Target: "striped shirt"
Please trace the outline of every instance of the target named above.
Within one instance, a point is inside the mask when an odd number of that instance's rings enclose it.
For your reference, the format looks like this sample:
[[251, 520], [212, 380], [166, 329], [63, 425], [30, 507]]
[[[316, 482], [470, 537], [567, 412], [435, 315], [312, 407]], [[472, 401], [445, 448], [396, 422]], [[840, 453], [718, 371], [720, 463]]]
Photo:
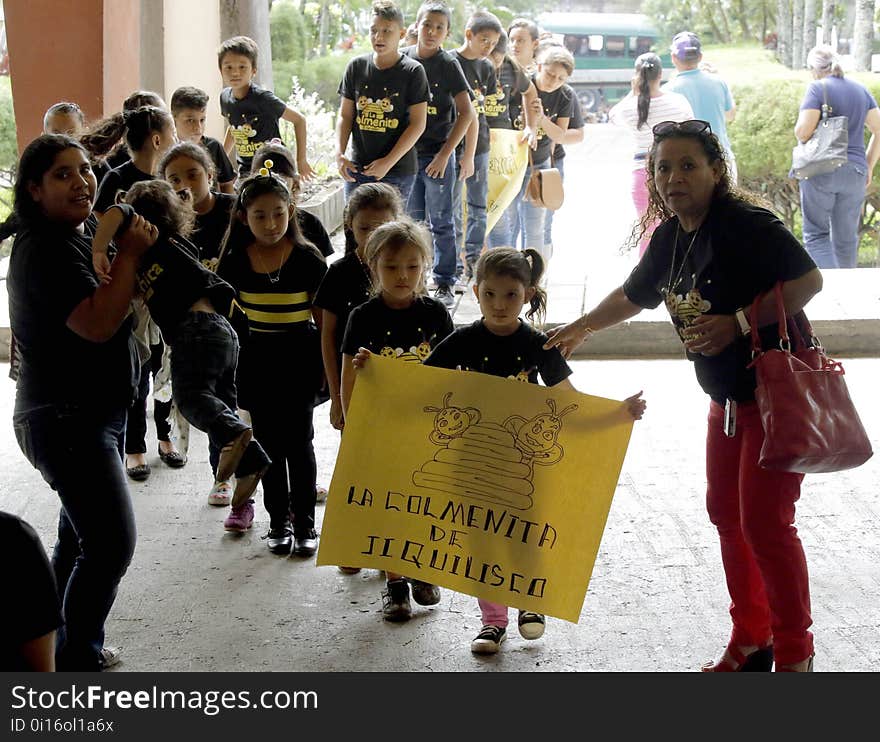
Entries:
[[650, 102], [647, 121], [642, 127], [637, 129], [638, 115], [638, 98], [630, 93], [610, 110], [609, 115], [610, 122], [630, 130], [634, 144], [634, 152], [633, 170], [644, 169], [646, 156], [653, 142], [652, 126], [664, 121], [674, 121], [678, 122], [693, 119], [694, 115], [689, 102], [684, 96], [673, 92], [663, 92], [660, 96], [652, 98]]

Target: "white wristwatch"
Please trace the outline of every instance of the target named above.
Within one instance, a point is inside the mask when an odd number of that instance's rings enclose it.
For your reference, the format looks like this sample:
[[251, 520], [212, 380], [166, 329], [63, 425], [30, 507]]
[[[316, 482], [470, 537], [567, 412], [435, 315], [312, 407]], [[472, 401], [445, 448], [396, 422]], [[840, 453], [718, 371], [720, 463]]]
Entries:
[[735, 312], [735, 318], [742, 336], [746, 336], [750, 334], [751, 326], [743, 308], [738, 308]]

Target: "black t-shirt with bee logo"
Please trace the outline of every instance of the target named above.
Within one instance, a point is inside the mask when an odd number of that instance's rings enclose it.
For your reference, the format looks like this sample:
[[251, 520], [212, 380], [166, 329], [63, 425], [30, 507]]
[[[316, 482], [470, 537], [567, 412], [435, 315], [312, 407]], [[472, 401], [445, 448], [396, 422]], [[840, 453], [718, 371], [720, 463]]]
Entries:
[[521, 321], [518, 330], [507, 336], [496, 335], [488, 330], [481, 319], [469, 325], [458, 329], [438, 346], [424, 363], [429, 366], [478, 372], [520, 381], [537, 384], [539, 374], [546, 386], [554, 386], [568, 377], [572, 371], [558, 349], [544, 350], [543, 346], [548, 337], [526, 322]]
[[[487, 96], [497, 94], [497, 83], [494, 66], [489, 60], [481, 58], [477, 59], [468, 59], [455, 49], [451, 54], [458, 62], [471, 89], [473, 97], [473, 103], [478, 116], [478, 136], [475, 154], [479, 155], [489, 151], [489, 127], [485, 110]], [[457, 153], [462, 153], [464, 146], [464, 137], [457, 149]]]
[[458, 62], [445, 50], [438, 50], [433, 56], [424, 59], [418, 56], [418, 46], [411, 46], [403, 49], [403, 54], [419, 62], [426, 71], [430, 93], [428, 105], [426, 129], [417, 142], [416, 148], [419, 155], [434, 155], [438, 153], [447, 140], [456, 120], [455, 96], [463, 92], [470, 94], [470, 89]]
[[235, 196], [229, 194], [214, 192], [215, 202], [211, 210], [204, 214], [196, 214], [195, 230], [190, 239], [199, 249], [199, 258], [205, 266], [214, 271], [219, 256], [222, 243], [230, 223], [230, 218], [235, 202]]
[[394, 309], [386, 305], [382, 298], [377, 295], [352, 311], [347, 324], [342, 347], [343, 353], [354, 356], [361, 346], [376, 354], [405, 361], [420, 362], [427, 358], [433, 348], [453, 331], [453, 324], [445, 305], [428, 296], [417, 297], [409, 307], [402, 309]]
[[253, 157], [260, 146], [272, 139], [280, 138], [279, 120], [285, 112], [286, 104], [272, 92], [252, 82], [248, 94], [242, 99], [236, 98], [231, 88], [224, 88], [220, 95], [221, 114], [225, 117], [231, 127], [239, 166], [239, 171], [243, 176], [250, 173]]
[[[628, 300], [641, 307], [654, 308], [664, 301], [679, 335], [702, 314], [734, 314], [738, 308], [748, 307], [758, 295], [771, 289], [776, 282], [796, 279], [815, 268], [815, 264], [795, 237], [771, 211], [734, 199], [725, 199], [714, 202], [706, 219], [696, 232], [685, 233], [674, 216], [657, 228], [644, 255], [622, 286]], [[720, 404], [727, 398], [743, 402], [753, 400], [756, 383], [754, 371], [747, 368], [751, 360], [751, 343], [748, 337], [739, 337], [718, 354], [711, 356], [687, 353], [688, 359], [694, 362], [697, 379], [704, 391]], [[776, 322], [759, 329], [763, 349], [779, 347]]]
[[[541, 91], [535, 83], [543, 107], [545, 116], [556, 124], [559, 118], [572, 118], [572, 109], [578, 100], [572, 88], [565, 83], [553, 92]], [[536, 164], [550, 159], [555, 144], [539, 125], [538, 132], [538, 145], [532, 156]]]
[[[424, 67], [414, 59], [402, 53], [394, 65], [387, 69], [380, 69], [375, 65], [372, 53], [354, 58], [348, 64], [338, 90], [339, 95], [355, 103], [355, 117], [351, 133], [353, 162], [360, 168], [388, 155], [409, 123], [409, 106], [430, 101], [428, 82]], [[403, 176], [416, 174], [418, 167], [415, 146], [405, 154], [389, 171], [388, 175]]]
[[524, 126], [522, 115], [522, 95], [529, 89], [530, 81], [526, 74], [509, 59], [504, 59], [497, 73], [497, 83], [495, 93], [487, 96], [485, 107], [485, 114], [490, 128], [523, 130]]

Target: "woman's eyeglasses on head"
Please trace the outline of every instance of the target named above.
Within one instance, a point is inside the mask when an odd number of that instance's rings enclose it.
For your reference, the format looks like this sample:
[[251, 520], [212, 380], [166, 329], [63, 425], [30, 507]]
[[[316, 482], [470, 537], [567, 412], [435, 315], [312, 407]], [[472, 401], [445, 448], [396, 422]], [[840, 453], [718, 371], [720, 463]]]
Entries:
[[670, 121], [664, 121], [657, 124], [652, 128], [652, 132], [655, 138], [660, 138], [675, 133], [679, 132], [692, 135], [700, 135], [707, 131], [711, 134], [711, 126], [708, 121], [694, 119], [680, 122]]

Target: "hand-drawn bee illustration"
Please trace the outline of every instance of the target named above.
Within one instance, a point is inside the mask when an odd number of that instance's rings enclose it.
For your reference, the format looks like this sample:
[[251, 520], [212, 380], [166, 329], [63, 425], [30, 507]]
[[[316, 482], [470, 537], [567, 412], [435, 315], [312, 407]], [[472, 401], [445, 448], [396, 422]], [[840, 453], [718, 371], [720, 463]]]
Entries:
[[455, 495], [519, 510], [529, 510], [534, 503], [533, 464], [552, 465], [561, 460], [564, 452], [558, 441], [562, 416], [578, 408], [576, 404], [570, 405], [557, 414], [554, 401], [548, 399], [549, 413], [542, 413], [529, 420], [519, 416], [510, 416], [503, 425], [483, 419], [480, 410], [473, 408], [459, 408], [450, 404], [452, 393], [444, 395], [442, 407], [425, 407], [423, 411], [435, 413], [434, 427], [428, 437], [431, 442], [439, 446], [432, 459], [413, 472], [412, 481], [415, 486], [438, 493]]
[[434, 427], [428, 437], [434, 444], [446, 446], [453, 438], [461, 437], [468, 428], [478, 423], [482, 417], [480, 411], [473, 407], [463, 408], [457, 407], [450, 404], [452, 391], [443, 396], [442, 407], [436, 407], [432, 406], [424, 407], [424, 412], [435, 412]]
[[552, 465], [563, 459], [564, 450], [557, 440], [562, 426], [561, 417], [579, 408], [576, 404], [567, 406], [557, 414], [554, 400], [548, 398], [547, 402], [550, 412], [537, 415], [529, 420], [517, 415], [509, 417], [502, 425], [515, 436], [516, 446], [523, 454], [525, 460], [531, 464]]

